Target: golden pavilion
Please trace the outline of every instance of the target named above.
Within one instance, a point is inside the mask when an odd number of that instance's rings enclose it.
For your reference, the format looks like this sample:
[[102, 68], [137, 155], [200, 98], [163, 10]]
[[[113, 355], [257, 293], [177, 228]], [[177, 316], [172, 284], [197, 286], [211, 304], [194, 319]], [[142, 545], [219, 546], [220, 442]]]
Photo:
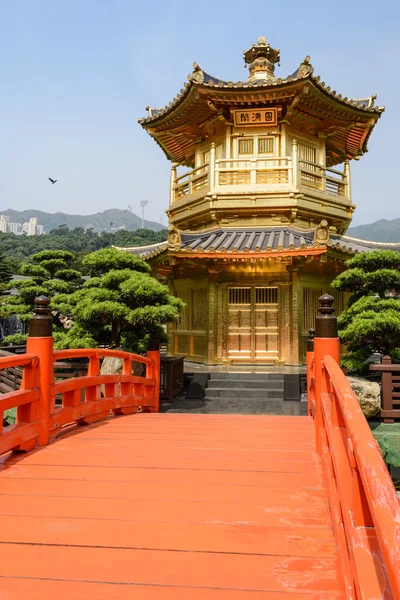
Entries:
[[171, 328], [168, 350], [170, 354], [207, 364], [299, 364], [304, 362], [308, 329], [313, 327], [319, 295], [327, 291], [334, 295], [338, 314], [343, 308], [344, 299], [341, 293], [330, 288], [330, 282], [344, 267], [344, 262], [351, 254], [372, 248], [373, 243], [345, 237], [355, 207], [352, 201], [350, 163], [364, 155], [373, 128], [385, 109], [374, 105], [376, 96], [351, 100], [333, 90], [316, 76], [308, 55], [292, 75], [282, 78], [275, 76], [275, 68], [281, 54], [261, 36], [257, 43], [243, 53], [249, 72], [248, 80], [234, 83], [209, 75], [196, 64], [184, 87], [173, 101], [163, 109], [147, 108], [148, 116], [138, 121], [161, 148], [172, 165], [171, 169], [168, 242], [149, 247], [125, 249], [140, 253], [152, 266], [154, 273], [167, 280], [171, 291], [183, 300], [186, 307], [179, 323]]

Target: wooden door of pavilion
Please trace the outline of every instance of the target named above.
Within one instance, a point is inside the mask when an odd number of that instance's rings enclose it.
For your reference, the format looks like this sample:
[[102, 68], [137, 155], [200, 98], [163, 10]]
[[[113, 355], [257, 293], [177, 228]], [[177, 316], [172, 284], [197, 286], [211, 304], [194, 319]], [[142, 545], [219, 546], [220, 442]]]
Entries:
[[265, 287], [252, 285], [244, 287], [230, 287], [228, 291], [228, 311], [229, 315], [228, 328], [228, 361], [248, 363], [270, 363], [279, 359], [278, 302], [278, 287]]

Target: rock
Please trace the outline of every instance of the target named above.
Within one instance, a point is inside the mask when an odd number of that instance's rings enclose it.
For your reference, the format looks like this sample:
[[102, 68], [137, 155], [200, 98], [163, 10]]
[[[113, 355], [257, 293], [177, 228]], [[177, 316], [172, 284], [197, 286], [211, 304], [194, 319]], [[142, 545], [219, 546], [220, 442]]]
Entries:
[[[103, 360], [100, 371], [101, 375], [120, 374], [122, 373], [123, 360], [119, 358], [113, 357], [105, 357]], [[142, 363], [136, 361], [132, 361], [132, 374], [138, 376], [145, 376], [145, 365]], [[117, 389], [117, 395], [121, 394], [120, 393], [120, 384], [118, 384]], [[101, 392], [104, 397], [104, 385], [101, 385]]]
[[[113, 357], [104, 357], [101, 367], [101, 375], [116, 374], [122, 374], [122, 367], [123, 363], [122, 359]], [[144, 371], [145, 367], [144, 364], [136, 361], [132, 361], [132, 374], [138, 376], [144, 375]]]
[[380, 411], [381, 405], [381, 396], [379, 384], [362, 378], [348, 376], [347, 378], [350, 384], [363, 412], [366, 417], [373, 417]]

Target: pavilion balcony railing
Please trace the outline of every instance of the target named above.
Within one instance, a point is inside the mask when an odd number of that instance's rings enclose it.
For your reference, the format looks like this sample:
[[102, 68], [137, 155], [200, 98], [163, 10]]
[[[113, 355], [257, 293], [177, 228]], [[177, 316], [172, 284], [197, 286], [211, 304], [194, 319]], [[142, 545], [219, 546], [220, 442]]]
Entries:
[[209, 164], [197, 168], [175, 179], [175, 183], [173, 188], [175, 201], [185, 197], [191, 196], [196, 192], [208, 188], [209, 181], [208, 183]]
[[215, 187], [221, 189], [226, 186], [263, 186], [267, 185], [292, 184], [292, 169], [291, 167], [292, 159], [276, 157], [264, 159], [221, 159], [216, 161], [215, 168]]
[[300, 181], [301, 185], [323, 191], [334, 196], [346, 197], [346, 175], [342, 172], [328, 168], [313, 162], [303, 160], [299, 160]]
[[283, 190], [291, 192], [298, 191], [314, 191], [342, 202], [351, 202], [349, 170], [347, 165], [343, 172], [293, 156], [294, 157], [244, 158], [216, 159], [173, 179], [171, 190], [171, 203], [184, 199], [197, 199], [209, 194], [268, 192]]

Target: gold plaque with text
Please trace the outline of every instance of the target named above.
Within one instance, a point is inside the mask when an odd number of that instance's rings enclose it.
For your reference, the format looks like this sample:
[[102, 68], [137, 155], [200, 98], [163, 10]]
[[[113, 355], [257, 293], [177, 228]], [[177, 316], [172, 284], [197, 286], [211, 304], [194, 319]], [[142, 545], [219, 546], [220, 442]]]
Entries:
[[270, 108], [266, 109], [254, 109], [248, 110], [246, 109], [233, 111], [234, 117], [234, 123], [236, 127], [247, 126], [276, 126], [278, 122], [277, 117], [277, 108]]

